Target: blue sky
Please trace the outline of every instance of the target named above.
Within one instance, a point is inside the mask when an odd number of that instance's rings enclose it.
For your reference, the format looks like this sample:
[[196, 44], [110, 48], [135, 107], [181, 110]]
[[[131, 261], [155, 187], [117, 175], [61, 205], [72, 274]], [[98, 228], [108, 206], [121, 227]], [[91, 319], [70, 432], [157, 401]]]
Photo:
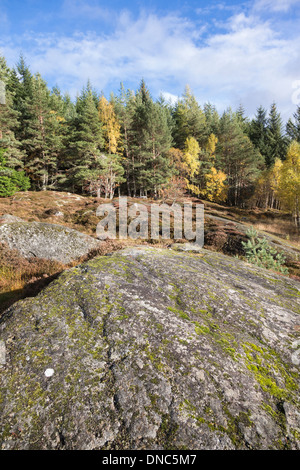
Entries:
[[251, 117], [260, 104], [268, 108], [275, 100], [285, 120], [295, 112], [300, 95], [300, 0], [259, 0], [240, 2], [234, 0], [210, 2], [204, 1], [128, 1], [112, 0], [108, 1], [92, 0], [0, 0], [0, 53], [6, 57], [9, 66], [15, 65], [22, 51], [33, 73], [40, 72], [50, 87], [57, 85], [64, 91], [69, 91], [73, 97], [80, 91], [89, 78], [97, 90], [104, 92], [108, 98], [110, 91], [117, 93], [122, 80], [126, 88], [136, 89], [143, 77], [155, 99], [162, 93], [166, 97], [174, 100], [183, 93], [185, 85], [189, 84], [200, 104], [211, 101], [221, 112], [229, 106], [235, 109], [242, 103]]

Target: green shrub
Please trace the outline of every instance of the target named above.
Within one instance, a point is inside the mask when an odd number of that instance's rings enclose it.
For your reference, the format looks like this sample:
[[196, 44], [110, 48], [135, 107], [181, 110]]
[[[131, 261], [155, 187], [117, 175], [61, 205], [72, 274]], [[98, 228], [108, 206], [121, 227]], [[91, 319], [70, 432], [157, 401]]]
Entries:
[[280, 272], [284, 274], [288, 274], [288, 269], [284, 265], [286, 260], [284, 256], [269, 245], [266, 238], [258, 238], [256, 230], [252, 226], [246, 233], [249, 239], [247, 242], [242, 242], [243, 246], [248, 262], [267, 269], [271, 269], [275, 271]]
[[[3, 197], [8, 197], [13, 195], [17, 190], [17, 188], [10, 177], [6, 176], [1, 176], [1, 173], [0, 176], [0, 196]], [[0, 170], [1, 172], [1, 167]]]
[[18, 171], [14, 169], [10, 168], [6, 166], [6, 160], [4, 156], [5, 149], [0, 149], [0, 197], [8, 197], [14, 195], [18, 191], [27, 191], [30, 187], [30, 182], [28, 178], [23, 171]]
[[25, 175], [24, 171], [20, 171], [12, 170], [11, 177], [11, 179], [13, 183], [17, 188], [17, 191], [27, 191], [30, 187], [30, 182], [29, 178]]

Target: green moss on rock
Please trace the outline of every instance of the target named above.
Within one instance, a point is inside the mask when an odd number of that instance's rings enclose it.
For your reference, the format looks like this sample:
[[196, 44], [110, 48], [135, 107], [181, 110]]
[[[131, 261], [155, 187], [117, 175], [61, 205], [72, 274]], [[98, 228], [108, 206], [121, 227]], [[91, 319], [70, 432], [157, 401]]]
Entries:
[[[2, 316], [0, 323], [0, 339], [5, 346], [6, 362], [1, 368], [0, 383], [1, 387], [0, 408], [1, 421], [0, 440], [2, 449], [209, 449], [268, 449], [287, 448], [287, 435], [289, 449], [299, 449], [299, 369], [293, 362], [291, 345], [296, 339], [300, 305], [297, 282], [282, 276], [265, 275], [265, 271], [219, 254], [203, 251], [203, 256], [142, 247], [134, 247], [110, 256], [100, 257], [65, 272], [36, 298], [17, 303]], [[54, 372], [50, 378], [44, 374], [50, 367]]]

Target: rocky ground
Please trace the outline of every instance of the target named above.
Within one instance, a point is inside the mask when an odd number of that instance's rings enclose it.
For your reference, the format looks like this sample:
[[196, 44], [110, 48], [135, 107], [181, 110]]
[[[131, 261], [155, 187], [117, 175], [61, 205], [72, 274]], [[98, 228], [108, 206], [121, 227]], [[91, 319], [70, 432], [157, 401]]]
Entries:
[[[279, 223], [269, 224], [273, 216], [262, 211], [244, 211], [205, 203], [205, 246], [199, 250], [185, 240], [112, 241], [100, 242], [96, 237], [97, 207], [106, 201], [64, 193], [28, 193], [0, 200], [0, 442], [3, 449], [300, 449], [299, 369], [300, 323], [299, 245], [286, 213], [278, 215]], [[242, 241], [247, 240], [246, 232], [251, 225], [256, 227], [260, 236], [266, 236], [269, 243], [285, 255], [289, 274], [284, 276], [245, 263]], [[129, 205], [141, 201], [150, 211], [150, 201], [129, 199]], [[291, 235], [286, 237], [279, 222], [283, 221]], [[119, 209], [117, 198], [113, 203]]]
[[299, 363], [296, 346], [299, 342], [300, 285], [297, 281], [270, 273], [219, 253], [203, 250], [200, 254], [180, 253], [170, 249], [136, 247], [98, 258], [66, 271], [35, 298], [19, 302], [10, 308], [1, 319], [0, 338], [2, 348], [0, 441], [3, 449], [300, 449]]

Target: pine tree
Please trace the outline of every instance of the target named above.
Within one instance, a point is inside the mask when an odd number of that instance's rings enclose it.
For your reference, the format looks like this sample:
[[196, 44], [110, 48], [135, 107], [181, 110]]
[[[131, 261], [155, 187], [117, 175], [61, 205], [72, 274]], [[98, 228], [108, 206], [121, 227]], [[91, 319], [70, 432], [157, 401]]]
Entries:
[[97, 108], [92, 91], [90, 90], [84, 90], [82, 94], [77, 98], [76, 107], [77, 114], [70, 124], [70, 135], [68, 141], [68, 163], [70, 168], [69, 173], [69, 182], [72, 187], [77, 190], [83, 189], [88, 186], [90, 181], [95, 179], [95, 173], [101, 173], [102, 150], [104, 146], [104, 141], [102, 133], [102, 129]]
[[251, 122], [249, 126], [249, 132], [248, 134], [251, 141], [254, 145], [259, 151], [266, 161], [267, 153], [267, 127], [268, 125], [267, 112], [261, 105], [257, 110], [256, 114], [254, 118]]
[[11, 93], [13, 97], [13, 106], [15, 110], [19, 113], [19, 119], [20, 125], [17, 131], [16, 136], [18, 140], [22, 141], [28, 138], [27, 131], [27, 127], [30, 120], [31, 116], [28, 105], [29, 100], [31, 100], [33, 96], [32, 93], [33, 77], [28, 66], [26, 65], [24, 57], [21, 55], [18, 63], [17, 68], [12, 70], [8, 84], [8, 88]]
[[286, 125], [286, 132], [292, 142], [294, 140], [300, 143], [300, 106], [298, 106], [296, 111], [293, 115], [294, 121], [294, 123], [292, 119], [289, 119]]
[[135, 165], [135, 155], [133, 151], [133, 144], [134, 136], [131, 130], [136, 104], [136, 97], [133, 91], [129, 90], [125, 90], [123, 83], [121, 83], [118, 97], [112, 97], [111, 99], [116, 115], [121, 127], [121, 146], [123, 148], [124, 164], [126, 174], [127, 194], [135, 196], [137, 193], [137, 189]]
[[245, 109], [243, 105], [241, 104], [240, 104], [236, 112], [236, 117], [242, 131], [247, 135], [249, 134], [249, 121], [247, 117], [246, 115], [245, 117]]
[[262, 165], [263, 161], [262, 157], [259, 152], [255, 149], [250, 140], [242, 131], [234, 113], [229, 110], [223, 114], [220, 123], [220, 131], [218, 147], [218, 157], [220, 168], [227, 176], [228, 188], [228, 202], [233, 205], [243, 204], [245, 197], [249, 197], [249, 193]]
[[285, 158], [287, 146], [287, 141], [283, 133], [283, 127], [282, 120], [280, 114], [277, 110], [276, 104], [274, 102], [271, 106], [268, 119], [266, 139], [266, 143], [267, 147], [266, 152], [266, 165], [269, 167], [273, 165], [276, 158], [280, 158], [282, 160]]
[[0, 56], [0, 79], [5, 88], [5, 99], [3, 104], [0, 104], [0, 148], [6, 149], [6, 157], [7, 165], [12, 168], [23, 168], [24, 153], [21, 149], [21, 143], [17, 140], [16, 135], [19, 128], [19, 113], [14, 108], [13, 95], [8, 86], [11, 72], [7, 66], [4, 58]]
[[23, 145], [27, 155], [26, 164], [26, 171], [30, 176], [34, 186], [39, 189], [45, 190], [55, 187], [57, 180], [57, 161], [63, 145], [62, 140], [63, 135], [62, 128], [64, 121], [63, 117], [59, 115], [57, 111], [51, 108], [51, 97], [50, 92], [46, 84], [39, 74], [32, 77], [31, 92], [31, 97], [27, 97], [24, 103], [25, 112], [24, 124], [26, 131], [26, 138], [23, 139]]
[[187, 138], [189, 137], [193, 137], [202, 145], [205, 141], [207, 135], [206, 126], [206, 118], [204, 113], [188, 86], [186, 86], [182, 99], [177, 102], [173, 115], [174, 122], [173, 137], [177, 148], [183, 149]]
[[219, 131], [220, 116], [219, 115], [217, 111], [215, 106], [210, 103], [205, 103], [203, 108], [205, 117], [206, 125], [206, 135], [210, 137], [211, 134], [218, 135]]
[[173, 137], [175, 144], [176, 148], [183, 150], [184, 146], [186, 140], [190, 134], [190, 129], [189, 131], [188, 123], [187, 112], [182, 102], [183, 101], [178, 101], [175, 106], [175, 109], [173, 115], [174, 126], [173, 129]]
[[256, 203], [257, 207], [270, 208], [275, 208], [279, 209], [280, 205], [280, 201], [278, 195], [279, 184], [280, 180], [281, 170], [283, 162], [277, 157], [273, 166], [264, 170], [260, 175], [256, 182], [256, 187], [255, 191]]
[[168, 165], [168, 160], [166, 155], [172, 144], [172, 140], [171, 131], [168, 125], [168, 120], [166, 112], [158, 103], [154, 103], [143, 80], [140, 87], [136, 94], [135, 107], [130, 130], [131, 146], [131, 152], [134, 156], [135, 165], [134, 169], [135, 173], [134, 178], [136, 182], [136, 186], [139, 190], [141, 195], [150, 191], [156, 196], [160, 187], [171, 175], [171, 171]]
[[111, 200], [114, 196], [116, 188], [120, 186], [121, 183], [125, 181], [123, 177], [124, 169], [122, 165], [120, 155], [107, 154], [109, 155], [102, 155], [101, 164], [101, 172], [95, 171], [94, 173], [97, 179], [94, 182], [95, 191], [98, 197], [100, 197], [102, 193], [105, 198], [110, 198]]

